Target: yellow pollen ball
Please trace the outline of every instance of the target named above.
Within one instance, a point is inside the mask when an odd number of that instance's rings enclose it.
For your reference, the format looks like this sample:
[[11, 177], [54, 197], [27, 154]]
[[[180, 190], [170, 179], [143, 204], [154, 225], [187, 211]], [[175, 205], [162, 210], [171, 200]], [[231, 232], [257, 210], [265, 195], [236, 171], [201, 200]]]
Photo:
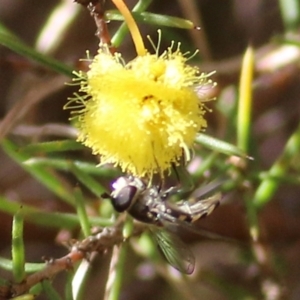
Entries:
[[[198, 69], [186, 65], [186, 58], [178, 50], [173, 53], [170, 48], [160, 56], [148, 54], [138, 57], [125, 65], [122, 60], [120, 54], [112, 55], [101, 49], [94, 59], [86, 75], [81, 74], [81, 91], [87, 94], [88, 98], [81, 99], [84, 108], [77, 110], [79, 134], [78, 140], [87, 146], [92, 148], [94, 154], [100, 154], [101, 164], [110, 163], [120, 167], [124, 171], [136, 176], [152, 176], [155, 172], [161, 175], [170, 168], [172, 163], [177, 163], [183, 154], [183, 149], [192, 148], [196, 134], [207, 125], [203, 115], [205, 111], [202, 103], [193, 88], [194, 85], [199, 85], [206, 81], [205, 75], [199, 75]], [[72, 110], [72, 102], [69, 106]]]

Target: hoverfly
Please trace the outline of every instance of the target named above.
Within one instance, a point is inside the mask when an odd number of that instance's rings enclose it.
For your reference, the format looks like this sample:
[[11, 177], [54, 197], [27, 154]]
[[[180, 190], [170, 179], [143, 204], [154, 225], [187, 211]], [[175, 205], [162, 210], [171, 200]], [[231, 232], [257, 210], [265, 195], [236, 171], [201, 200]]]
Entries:
[[194, 271], [195, 263], [195, 259], [193, 254], [185, 244], [177, 237], [164, 229], [170, 227], [170, 225], [178, 225], [182, 224], [186, 227], [190, 226], [193, 222], [210, 214], [219, 204], [221, 196], [219, 192], [211, 197], [193, 202], [189, 201], [184, 201], [173, 203], [168, 200], [171, 193], [174, 193], [174, 188], [167, 190], [162, 190], [157, 186], [147, 186], [140, 178], [129, 176], [127, 177], [120, 177], [112, 184], [113, 190], [110, 196], [106, 195], [106, 197], [110, 198], [113, 206], [116, 211], [121, 212], [127, 211], [133, 218], [139, 221], [153, 226], [149, 226], [154, 235], [160, 249], [167, 261], [171, 265], [176, 269], [183, 273], [190, 274]]

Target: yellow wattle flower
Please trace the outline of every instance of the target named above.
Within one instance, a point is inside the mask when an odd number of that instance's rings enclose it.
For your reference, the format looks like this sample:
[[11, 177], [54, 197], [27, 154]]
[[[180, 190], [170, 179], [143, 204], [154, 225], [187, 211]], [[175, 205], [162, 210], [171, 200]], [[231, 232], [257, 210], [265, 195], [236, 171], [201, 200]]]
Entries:
[[91, 63], [88, 73], [79, 72], [75, 80], [79, 80], [81, 86], [80, 91], [87, 95], [82, 97], [78, 96], [70, 100], [67, 106], [78, 116], [77, 125], [79, 132], [78, 140], [92, 149], [93, 153], [100, 155], [101, 164], [110, 163], [121, 167], [122, 171], [141, 177], [146, 176], [151, 177], [154, 173], [158, 173], [163, 177], [165, 171], [169, 170], [172, 163], [178, 164], [184, 152], [187, 154], [193, 143], [197, 133], [207, 125], [204, 118], [205, 108], [194, 89], [212, 82], [207, 79], [208, 75], [199, 73], [199, 69], [186, 64], [187, 58], [180, 52], [179, 47], [174, 51], [172, 46], [161, 55], [147, 53], [125, 64], [120, 54], [110, 54], [107, 47], [102, 47]]

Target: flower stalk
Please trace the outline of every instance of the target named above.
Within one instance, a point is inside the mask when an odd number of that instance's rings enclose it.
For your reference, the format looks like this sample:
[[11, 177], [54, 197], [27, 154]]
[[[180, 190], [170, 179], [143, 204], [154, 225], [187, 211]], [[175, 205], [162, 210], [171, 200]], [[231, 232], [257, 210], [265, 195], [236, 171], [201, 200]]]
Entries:
[[131, 13], [128, 8], [123, 1], [124, 0], [112, 0], [112, 1], [121, 13], [122, 14], [131, 34], [134, 44], [136, 49], [137, 55], [142, 56], [146, 54], [146, 51], [143, 40], [138, 27]]

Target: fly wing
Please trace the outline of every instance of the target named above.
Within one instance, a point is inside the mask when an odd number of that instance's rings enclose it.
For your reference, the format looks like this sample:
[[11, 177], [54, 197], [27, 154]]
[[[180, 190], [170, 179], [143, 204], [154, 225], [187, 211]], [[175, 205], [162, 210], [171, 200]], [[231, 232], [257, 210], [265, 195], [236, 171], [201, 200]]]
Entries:
[[[199, 219], [203, 218], [211, 213], [219, 204], [222, 194], [218, 193], [208, 198], [203, 199], [191, 205], [184, 203], [177, 207], [175, 212], [172, 208], [172, 212], [160, 212], [160, 221], [164, 228], [170, 233], [172, 237], [176, 237], [179, 232], [183, 229], [187, 231], [192, 232], [200, 236], [216, 240], [220, 240], [228, 242], [236, 243], [237, 241], [233, 239], [226, 237], [198, 227], [194, 225], [194, 222]], [[180, 211], [183, 214], [180, 217]]]
[[161, 251], [163, 255], [169, 264], [179, 271], [186, 274], [192, 274], [194, 270], [195, 266], [195, 259], [193, 254], [189, 248], [176, 236], [162, 229], [156, 228], [151, 228], [151, 229]]
[[179, 221], [182, 221], [186, 223], [192, 223], [199, 219], [203, 218], [207, 216], [214, 211], [219, 204], [221, 199], [221, 193], [217, 193], [212, 196], [205, 199], [197, 200], [199, 199], [191, 199], [184, 201], [179, 202], [181, 203], [171, 203], [166, 201], [163, 207], [159, 213], [160, 218], [165, 221], [172, 223], [175, 223]]
[[[190, 213], [192, 219], [191, 222], [193, 222], [199, 219], [207, 216], [213, 212], [219, 205], [222, 197], [221, 193], [217, 193], [212, 196], [205, 199], [198, 200], [197, 202], [187, 207], [186, 211]], [[182, 208], [184, 207], [183, 205]]]

